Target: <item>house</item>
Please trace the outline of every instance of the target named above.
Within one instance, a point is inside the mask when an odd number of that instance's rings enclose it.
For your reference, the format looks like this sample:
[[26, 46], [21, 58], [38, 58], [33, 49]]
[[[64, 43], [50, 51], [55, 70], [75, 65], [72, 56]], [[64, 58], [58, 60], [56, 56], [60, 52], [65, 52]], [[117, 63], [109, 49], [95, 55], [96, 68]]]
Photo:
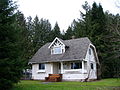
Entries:
[[53, 41], [54, 42], [48, 43], [46, 44], [39, 49], [28, 63], [32, 64], [32, 79], [37, 80], [45, 80], [46, 77], [49, 77], [49, 75], [60, 74], [62, 75], [62, 80], [71, 81], [82, 81], [86, 79], [91, 80], [97, 79], [97, 70], [96, 66], [98, 62], [99, 63], [96, 50], [95, 47], [87, 37], [75, 39], [67, 40], [63, 40], [59, 38], [56, 37]]

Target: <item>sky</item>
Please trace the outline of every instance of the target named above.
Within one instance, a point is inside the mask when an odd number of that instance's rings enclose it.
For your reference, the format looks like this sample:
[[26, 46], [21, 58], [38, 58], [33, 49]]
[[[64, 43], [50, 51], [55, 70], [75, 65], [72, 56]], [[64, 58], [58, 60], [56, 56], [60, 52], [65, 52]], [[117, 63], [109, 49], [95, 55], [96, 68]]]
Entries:
[[119, 0], [14, 0], [12, 1], [17, 1], [18, 9], [26, 16], [24, 17], [32, 16], [33, 19], [36, 15], [40, 18], [48, 19], [50, 22], [52, 26], [52, 28], [53, 28], [56, 22], [57, 22], [61, 30], [62, 31], [66, 31], [69, 25], [71, 25], [71, 24], [74, 18], [75, 19], [80, 18], [80, 11], [84, 12], [83, 11], [82, 6], [85, 2], [86, 1], [90, 4], [88, 5], [92, 5], [92, 4], [94, 1], [99, 4], [99, 2], [102, 6], [105, 12], [107, 10], [111, 13], [115, 14], [120, 13], [120, 8], [116, 7], [116, 2]]

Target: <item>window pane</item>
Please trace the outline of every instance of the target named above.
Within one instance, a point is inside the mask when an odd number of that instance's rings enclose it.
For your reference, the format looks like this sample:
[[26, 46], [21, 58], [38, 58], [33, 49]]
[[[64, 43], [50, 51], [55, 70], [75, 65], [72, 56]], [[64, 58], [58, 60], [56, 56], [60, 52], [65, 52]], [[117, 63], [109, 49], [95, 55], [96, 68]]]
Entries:
[[45, 69], [45, 64], [41, 64], [41, 69]]
[[60, 54], [61, 52], [61, 47], [55, 47], [54, 50], [54, 54]]
[[72, 63], [71, 64], [71, 69], [78, 69], [82, 68], [82, 63], [80, 62], [74, 62]]
[[75, 69], [73, 67], [73, 63], [71, 63], [71, 69]]
[[91, 49], [89, 49], [89, 55], [91, 55]]
[[91, 69], [93, 69], [93, 63], [91, 63]]
[[42, 70], [40, 69], [44, 70], [45, 68], [45, 64], [41, 63], [40, 65], [39, 63], [39, 69]]
[[82, 68], [82, 62], [80, 62], [80, 68]]
[[63, 63], [63, 69], [68, 69], [68, 63]]
[[61, 63], [59, 63], [59, 69], [61, 69]]
[[80, 68], [80, 64], [78, 63], [74, 63], [74, 69], [79, 69]]

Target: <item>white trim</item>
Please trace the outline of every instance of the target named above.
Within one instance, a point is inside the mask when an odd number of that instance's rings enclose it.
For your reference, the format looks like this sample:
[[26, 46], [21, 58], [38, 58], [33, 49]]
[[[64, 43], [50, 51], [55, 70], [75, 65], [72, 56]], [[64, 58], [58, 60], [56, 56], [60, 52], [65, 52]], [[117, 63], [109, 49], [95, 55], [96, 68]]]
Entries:
[[[52, 47], [53, 53], [51, 50], [52, 53], [50, 54], [60, 54], [64, 53], [62, 51], [62, 47], [58, 46], [60, 47], [56, 46], [53, 48]], [[58, 53], [59, 52], [56, 53], [55, 50], [57, 48], [61, 49], [60, 50], [60, 52]]]
[[61, 62], [61, 73], [62, 75], [64, 71], [62, 70], [64, 70], [63, 67], [63, 62]]
[[45, 70], [38, 70], [37, 73], [41, 73], [46, 72]]
[[93, 48], [93, 50], [95, 54], [95, 56], [96, 60], [97, 58], [96, 63], [100, 64], [99, 61], [96, 49], [94, 45], [90, 43], [86, 52], [86, 54], [83, 60], [85, 60], [85, 58], [87, 54], [87, 52], [91, 45]]
[[53, 63], [51, 63], [51, 74], [53, 74]]
[[82, 71], [82, 69], [64, 69], [65, 72], [70, 71]]
[[96, 59], [96, 63], [100, 64], [99, 61], [96, 49], [94, 45], [92, 44], [90, 44], [89, 47], [91, 46], [95, 49], [93, 51], [95, 52], [95, 56], [97, 60]]
[[52, 44], [56, 41], [56, 39], [65, 46], [65, 44], [60, 40], [58, 40], [60, 39], [56, 37], [53, 41], [49, 46], [48, 48], [51, 48]]
[[82, 73], [84, 73], [84, 61], [82, 61]]

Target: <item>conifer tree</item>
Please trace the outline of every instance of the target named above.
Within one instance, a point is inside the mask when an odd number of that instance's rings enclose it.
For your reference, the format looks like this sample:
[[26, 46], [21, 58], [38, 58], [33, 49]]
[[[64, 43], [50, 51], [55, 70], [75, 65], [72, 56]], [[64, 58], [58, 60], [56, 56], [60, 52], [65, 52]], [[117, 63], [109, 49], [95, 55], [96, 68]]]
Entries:
[[101, 64], [102, 69], [100, 70], [104, 70], [105, 66], [104, 68], [105, 65], [103, 64], [105, 60], [107, 55], [107, 53], [106, 53], [108, 49], [107, 46], [108, 43], [109, 45], [109, 41], [106, 37], [108, 33], [108, 31], [106, 29], [106, 21], [105, 23], [106, 19], [105, 14], [104, 14], [102, 6], [100, 4], [98, 5], [94, 2], [92, 6], [92, 7], [91, 9], [87, 2], [86, 1], [84, 6], [83, 4], [83, 8], [86, 12], [87, 13], [82, 13], [81, 11], [81, 15], [82, 19], [78, 19], [78, 21], [75, 21], [74, 26], [75, 36], [78, 37], [88, 37], [96, 47], [97, 49], [98, 54], [100, 62], [103, 63]]
[[7, 90], [11, 88], [13, 84], [18, 82], [22, 74], [22, 71], [24, 66], [23, 62], [21, 58], [21, 55], [22, 51], [20, 51], [21, 47], [19, 36], [20, 36], [19, 34], [19, 30], [14, 27], [15, 17], [16, 15], [14, 11], [16, 9], [16, 5], [10, 0], [0, 0], [0, 90]]
[[108, 53], [107, 51], [108, 55], [105, 62], [103, 63], [105, 63], [107, 67], [106, 67], [107, 69], [105, 73], [104, 71], [104, 77], [106, 74], [106, 77], [113, 77], [111, 78], [116, 77], [120, 77], [120, 66], [119, 68], [120, 64], [120, 16], [119, 14], [115, 15], [110, 14], [106, 12], [106, 15], [105, 13], [107, 20], [107, 29], [109, 32], [110, 33], [108, 37], [107, 38], [109, 39], [110, 43], [108, 45], [109, 51], [108, 49]]
[[62, 37], [58, 23], [56, 22], [54, 27], [52, 31], [52, 39], [54, 39], [56, 37], [61, 38]]
[[65, 34], [64, 38], [67, 39], [67, 40], [72, 38], [73, 35], [74, 37], [74, 33], [71, 27], [69, 26]]
[[33, 22], [33, 28], [32, 32], [33, 40], [33, 49], [34, 53], [42, 46], [46, 43], [50, 41], [51, 39], [50, 35], [51, 31], [51, 25], [49, 21], [49, 20], [44, 19], [38, 20], [40, 19], [36, 16]]

